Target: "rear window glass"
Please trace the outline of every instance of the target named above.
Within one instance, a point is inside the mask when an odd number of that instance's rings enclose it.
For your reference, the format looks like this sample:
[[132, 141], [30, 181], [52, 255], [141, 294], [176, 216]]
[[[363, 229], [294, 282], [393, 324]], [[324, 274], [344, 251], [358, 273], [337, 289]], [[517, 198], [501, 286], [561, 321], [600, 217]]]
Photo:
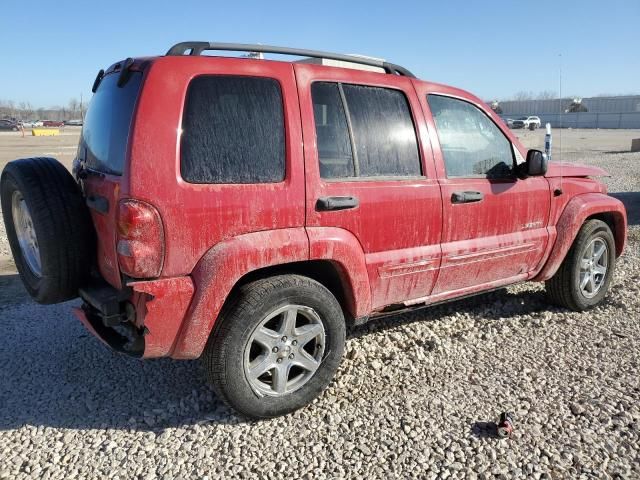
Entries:
[[91, 101], [85, 117], [82, 136], [87, 150], [86, 163], [89, 168], [111, 174], [121, 175], [123, 171], [132, 117], [142, 79], [142, 72], [132, 72], [130, 77], [126, 84], [121, 87], [116, 86], [119, 74], [110, 74], [104, 77]]
[[285, 134], [282, 95], [277, 80], [266, 78], [223, 76], [201, 76], [192, 81], [188, 90], [182, 125], [181, 154], [181, 176], [189, 183], [272, 183], [282, 181], [285, 176]]

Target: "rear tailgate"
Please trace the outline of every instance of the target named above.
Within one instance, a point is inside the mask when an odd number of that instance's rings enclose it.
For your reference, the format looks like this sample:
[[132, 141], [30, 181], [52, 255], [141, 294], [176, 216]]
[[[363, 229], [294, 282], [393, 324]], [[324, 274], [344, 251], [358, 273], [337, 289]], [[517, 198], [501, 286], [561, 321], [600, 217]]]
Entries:
[[118, 205], [122, 190], [127, 188], [124, 174], [127, 169], [129, 150], [128, 144], [137, 102], [144, 74], [139, 71], [128, 72], [126, 82], [119, 82], [121, 64], [116, 64], [109, 69], [100, 83], [92, 99], [86, 114], [76, 162], [76, 167], [92, 216], [97, 235], [97, 263], [103, 278], [118, 289], [122, 286], [116, 250]]

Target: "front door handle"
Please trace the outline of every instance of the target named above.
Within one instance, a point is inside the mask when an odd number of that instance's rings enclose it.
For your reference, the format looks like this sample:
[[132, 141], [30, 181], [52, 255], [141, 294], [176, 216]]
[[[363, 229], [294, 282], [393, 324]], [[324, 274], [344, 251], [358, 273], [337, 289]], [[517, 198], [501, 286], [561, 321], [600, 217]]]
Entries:
[[322, 197], [318, 198], [316, 205], [316, 211], [324, 211], [341, 210], [355, 208], [360, 204], [357, 198], [352, 196], [330, 196], [328, 197]]
[[476, 191], [462, 191], [460, 192], [453, 192], [451, 198], [451, 202], [455, 204], [468, 203], [478, 202], [482, 200], [484, 196], [482, 192]]

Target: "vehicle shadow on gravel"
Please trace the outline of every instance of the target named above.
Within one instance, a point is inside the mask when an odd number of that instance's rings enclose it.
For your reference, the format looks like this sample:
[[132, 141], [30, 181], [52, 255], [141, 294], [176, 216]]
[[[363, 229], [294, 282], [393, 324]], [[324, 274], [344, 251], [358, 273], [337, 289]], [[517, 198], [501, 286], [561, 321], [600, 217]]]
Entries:
[[10, 384], [4, 383], [0, 392], [0, 432], [25, 426], [82, 429], [109, 429], [160, 432], [167, 428], [188, 427], [197, 424], [240, 424], [246, 422], [219, 400], [206, 384], [206, 380], [197, 361], [175, 361], [166, 359], [142, 362], [115, 354], [96, 344], [96, 340], [86, 333], [68, 341], [60, 339], [63, 348], [71, 348], [72, 340], [82, 344], [87, 357], [80, 362], [60, 359], [57, 353], [52, 357], [43, 356], [31, 359], [19, 378]]
[[490, 422], [476, 421], [471, 426], [470, 433], [474, 436], [478, 438], [500, 438], [498, 434], [497, 426], [495, 422]]
[[177, 361], [166, 359], [143, 361], [112, 352], [91, 335], [71, 313], [71, 308], [78, 300], [58, 305], [41, 306], [32, 301], [24, 289], [18, 275], [0, 273], [0, 321], [3, 331], [0, 341], [0, 431], [19, 428], [24, 426], [87, 429], [111, 428], [125, 430], [159, 431], [169, 427], [184, 427], [200, 423], [236, 424], [245, 422], [221, 402], [207, 385], [205, 375], [198, 361]]
[[30, 301], [30, 297], [24, 288], [18, 274], [8, 273], [4, 273], [0, 269], [0, 307], [24, 303]]
[[423, 321], [436, 321], [440, 318], [454, 313], [476, 315], [485, 319], [499, 320], [515, 315], [528, 315], [536, 312], [557, 309], [547, 303], [544, 291], [536, 290], [514, 293], [504, 288], [495, 291], [439, 305], [431, 306], [378, 319], [374, 319], [361, 326], [351, 326], [347, 334], [348, 338], [358, 338], [371, 332], [388, 329]]
[[617, 192], [613, 193], [610, 193], [611, 196], [616, 198], [623, 202], [627, 211], [628, 222], [629, 226], [640, 225], [640, 192]]

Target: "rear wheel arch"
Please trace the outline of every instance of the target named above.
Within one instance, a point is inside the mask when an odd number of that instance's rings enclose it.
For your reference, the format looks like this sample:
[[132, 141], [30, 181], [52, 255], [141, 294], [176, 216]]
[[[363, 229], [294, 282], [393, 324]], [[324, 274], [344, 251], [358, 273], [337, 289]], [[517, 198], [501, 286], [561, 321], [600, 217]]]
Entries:
[[279, 275], [292, 274], [307, 277], [320, 283], [332, 293], [341, 306], [346, 318], [354, 319], [357, 315], [356, 300], [348, 273], [340, 263], [329, 260], [308, 260], [264, 267], [248, 272], [237, 281], [227, 298], [225, 305], [232, 299], [241, 287], [254, 281]]
[[322, 235], [308, 235], [304, 228], [293, 228], [256, 232], [235, 237], [215, 245], [201, 259], [191, 274], [196, 287], [193, 299], [169, 355], [174, 358], [191, 359], [199, 357], [224, 308], [233, 301], [235, 290], [250, 280], [280, 273], [293, 273], [302, 275], [317, 281], [327, 288], [336, 297], [346, 318], [361, 318], [369, 314], [371, 305], [370, 288], [362, 250], [353, 236], [347, 232], [333, 232], [340, 229], [323, 229]]

